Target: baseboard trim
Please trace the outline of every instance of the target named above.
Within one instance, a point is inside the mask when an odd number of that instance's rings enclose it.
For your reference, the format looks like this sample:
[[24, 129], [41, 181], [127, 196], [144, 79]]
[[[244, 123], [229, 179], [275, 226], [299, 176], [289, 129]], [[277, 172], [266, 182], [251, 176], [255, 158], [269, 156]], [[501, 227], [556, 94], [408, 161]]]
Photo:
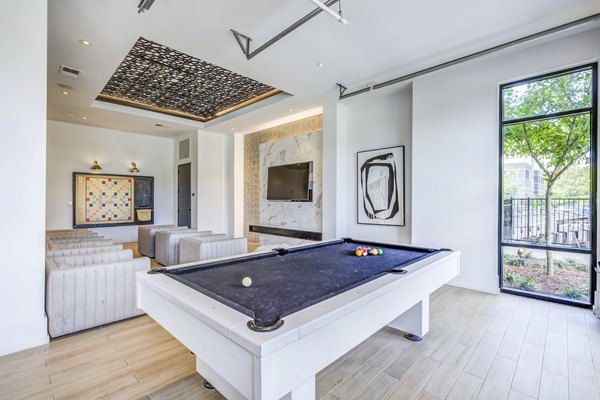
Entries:
[[475, 285], [467, 283], [462, 282], [459, 280], [454, 280], [448, 283], [449, 287], [450, 286], [458, 287], [470, 290], [486, 293], [498, 295], [500, 292], [499, 288], [495, 287], [487, 287], [479, 285]]
[[44, 315], [44, 317], [36, 319], [24, 321], [16, 324], [0, 327], [0, 337], [2, 337], [2, 343], [0, 343], [0, 356], [9, 354], [35, 347], [49, 343], [49, 338], [47, 328], [47, 319]]

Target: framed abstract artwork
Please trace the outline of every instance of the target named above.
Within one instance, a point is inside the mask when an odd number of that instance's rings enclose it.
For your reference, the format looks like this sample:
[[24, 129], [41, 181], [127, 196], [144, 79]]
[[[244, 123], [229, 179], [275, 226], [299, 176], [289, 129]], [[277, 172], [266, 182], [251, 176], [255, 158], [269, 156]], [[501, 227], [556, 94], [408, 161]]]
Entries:
[[400, 146], [357, 152], [357, 223], [394, 226], [405, 226], [405, 146]]
[[73, 224], [74, 228], [83, 227], [97, 227], [121, 225], [148, 224], [153, 222], [153, 178], [149, 177], [105, 174], [73, 173]]

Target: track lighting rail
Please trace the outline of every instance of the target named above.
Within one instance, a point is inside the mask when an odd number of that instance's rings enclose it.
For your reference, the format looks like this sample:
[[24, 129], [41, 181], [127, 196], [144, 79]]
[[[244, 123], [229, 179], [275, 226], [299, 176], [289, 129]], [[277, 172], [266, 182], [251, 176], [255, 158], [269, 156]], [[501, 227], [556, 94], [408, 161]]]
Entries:
[[[315, 9], [293, 24], [259, 47], [252, 51], [250, 50], [252, 39], [249, 37], [231, 28], [231, 30], [237, 42], [247, 59], [248, 61], [269, 47], [319, 14], [324, 11], [320, 7]], [[341, 0], [330, 0], [324, 3], [325, 6], [329, 7], [339, 2]]]

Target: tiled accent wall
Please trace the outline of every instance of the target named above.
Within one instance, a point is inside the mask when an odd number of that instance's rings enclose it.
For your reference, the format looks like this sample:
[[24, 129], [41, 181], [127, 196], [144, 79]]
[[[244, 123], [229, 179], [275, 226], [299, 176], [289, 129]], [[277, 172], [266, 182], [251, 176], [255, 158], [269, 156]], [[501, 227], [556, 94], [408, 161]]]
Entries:
[[321, 130], [323, 126], [323, 122], [322, 115], [318, 115], [264, 130], [248, 134], [244, 138], [244, 232], [249, 242], [259, 243], [259, 235], [248, 231], [249, 224], [259, 224], [259, 187], [260, 183], [259, 170], [260, 154], [259, 150], [260, 144], [306, 133]]
[[[322, 156], [323, 136], [321, 130], [266, 143], [260, 144], [260, 164], [259, 171], [260, 175], [259, 198], [259, 225], [309, 231], [322, 232]], [[272, 201], [267, 200], [268, 180], [268, 171], [271, 166], [297, 163], [312, 162], [311, 184], [312, 188], [312, 202], [304, 202]], [[265, 234], [260, 234], [259, 245], [279, 245], [286, 243], [291, 245], [312, 243], [309, 241]]]

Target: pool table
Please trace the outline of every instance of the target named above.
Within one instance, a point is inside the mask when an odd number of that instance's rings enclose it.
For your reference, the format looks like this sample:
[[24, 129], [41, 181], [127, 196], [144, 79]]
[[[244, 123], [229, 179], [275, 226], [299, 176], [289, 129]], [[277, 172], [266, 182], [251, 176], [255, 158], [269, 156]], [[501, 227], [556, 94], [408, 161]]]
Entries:
[[[138, 306], [159, 323], [195, 354], [197, 371], [229, 399], [315, 399], [315, 374], [380, 329], [387, 325], [406, 333], [410, 340], [419, 340], [428, 332], [429, 294], [459, 275], [460, 252], [447, 249], [427, 248], [350, 239], [346, 238], [314, 244], [159, 269], [136, 274]], [[382, 248], [382, 255], [355, 256], [355, 250], [359, 246]], [[242, 279], [251, 277], [252, 285], [243, 287]]]

